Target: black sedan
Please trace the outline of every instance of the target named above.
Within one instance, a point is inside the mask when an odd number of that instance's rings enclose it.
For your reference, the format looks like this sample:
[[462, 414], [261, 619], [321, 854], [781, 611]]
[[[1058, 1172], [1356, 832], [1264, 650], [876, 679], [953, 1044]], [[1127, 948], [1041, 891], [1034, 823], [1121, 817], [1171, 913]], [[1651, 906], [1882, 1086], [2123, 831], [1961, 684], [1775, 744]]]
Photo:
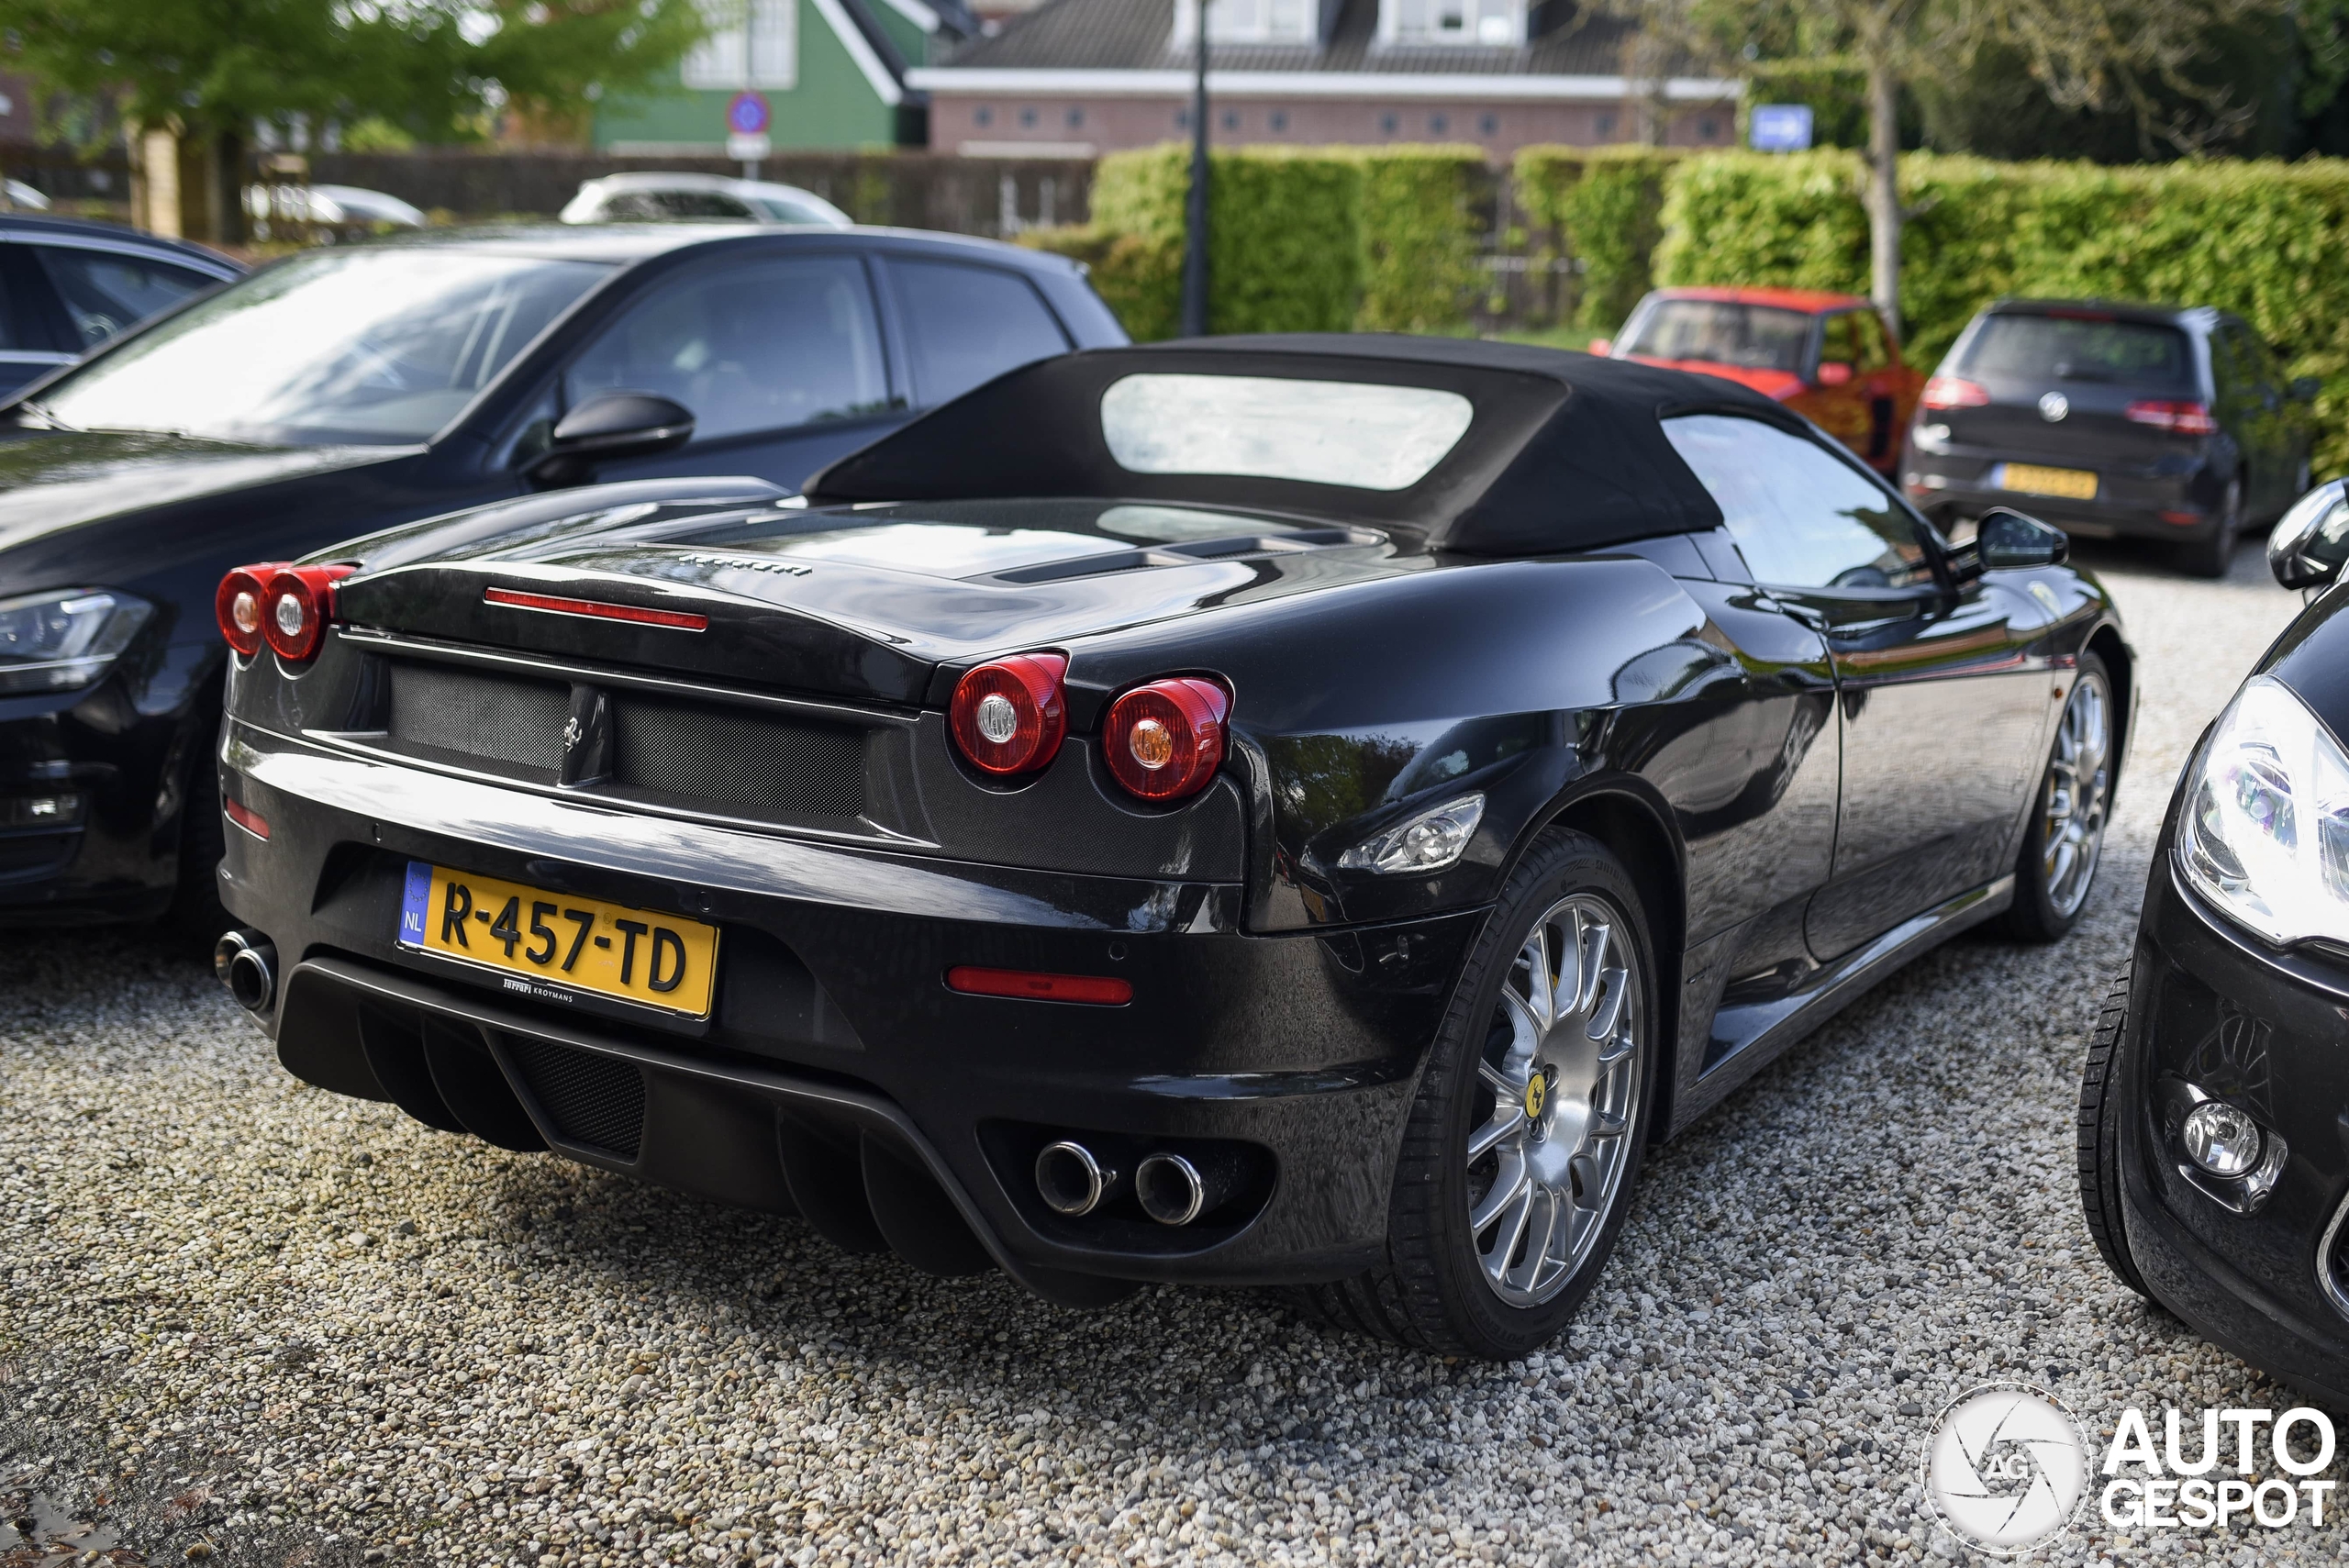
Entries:
[[186, 242], [131, 231], [115, 225], [10, 213], [0, 216], [0, 395], [13, 391], [53, 372], [139, 322], [244, 274], [248, 269], [228, 257]]
[[[2201, 741], [2172, 799], [2151, 873], [2132, 963], [2116, 983], [2090, 1046], [2077, 1124], [2080, 1187], [2089, 1229], [2106, 1262], [2130, 1287], [2160, 1302], [2246, 1362], [2341, 1406], [2349, 1405], [2349, 586], [2332, 585], [2309, 606], [2272, 648]], [[2349, 487], [2335, 480], [2304, 498], [2276, 528], [2269, 561], [2287, 587], [2335, 584], [2349, 556]]]
[[1986, 309], [1965, 329], [1926, 386], [1910, 428], [1903, 478], [1909, 495], [1935, 517], [2022, 504], [2083, 538], [2146, 538], [2173, 545], [2179, 563], [2194, 575], [2223, 576], [2243, 528], [2273, 520], [2309, 486], [2309, 435], [2304, 407], [2319, 389], [2313, 378], [2286, 383], [2266, 347], [2242, 319], [2221, 311], [2086, 301], [2005, 300]]
[[151, 917], [172, 905], [208, 940], [218, 925], [207, 873], [220, 854], [212, 776], [226, 649], [215, 626], [211, 597], [222, 573], [242, 560], [295, 558], [353, 533], [508, 497], [516, 528], [576, 508], [522, 498], [592, 481], [714, 473], [705, 495], [779, 495], [830, 460], [1016, 364], [1125, 336], [1072, 262], [991, 242], [908, 233], [640, 227], [432, 237], [304, 253], [117, 339], [0, 411], [0, 924]]
[[1089, 351], [1019, 370], [823, 471], [800, 505], [654, 488], [578, 494], [524, 534], [482, 513], [418, 525], [222, 584], [229, 675], [223, 973], [297, 1076], [513, 1149], [541, 1150], [807, 1220], [831, 1240], [950, 1274], [997, 1265], [1054, 1300], [1104, 1303], [1150, 1280], [1289, 1284], [1332, 1318], [1451, 1352], [1511, 1357], [1550, 1340], [1593, 1286], [1649, 1142], [1682, 1128], [1890, 969], [1978, 921], [2050, 940], [2075, 921], [2093, 881], [2132, 676], [2110, 603], [2051, 528], [2009, 513], [1953, 550], [1881, 480], [1797, 415], [1723, 380], [1535, 349], [1395, 338], [1273, 338]]

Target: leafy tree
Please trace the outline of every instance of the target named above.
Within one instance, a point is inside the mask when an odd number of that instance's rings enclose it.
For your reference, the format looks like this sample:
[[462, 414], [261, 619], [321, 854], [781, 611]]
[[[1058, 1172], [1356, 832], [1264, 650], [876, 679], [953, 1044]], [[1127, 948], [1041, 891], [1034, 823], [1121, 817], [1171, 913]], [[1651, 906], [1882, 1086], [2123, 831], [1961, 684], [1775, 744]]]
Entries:
[[[1700, 53], [1760, 52], [1848, 56], [1863, 74], [1868, 133], [1865, 200], [1870, 226], [1872, 296], [1898, 330], [1900, 232], [1909, 216], [1898, 199], [1895, 171], [1904, 95], [1962, 78], [1979, 63], [2002, 62], [2020, 72], [2059, 110], [2120, 113], [2131, 117], [2143, 151], [2204, 152], [2241, 133], [2254, 110], [2224, 72], [2211, 69], [2218, 39], [2230, 32], [2254, 37], [2287, 15], [2296, 0], [1618, 0], [1665, 36]], [[2038, 150], [2056, 155], [2072, 150], [2051, 146]], [[2330, 8], [2339, 0], [2306, 0]]]
[[211, 182], [221, 238], [234, 238], [245, 139], [260, 122], [324, 127], [362, 122], [422, 141], [470, 140], [508, 106], [543, 120], [575, 115], [604, 92], [640, 86], [673, 68], [706, 30], [695, 0], [0, 0], [0, 28], [17, 46], [15, 66], [53, 90], [117, 105], [126, 125], [170, 130], [196, 153], [201, 180]]

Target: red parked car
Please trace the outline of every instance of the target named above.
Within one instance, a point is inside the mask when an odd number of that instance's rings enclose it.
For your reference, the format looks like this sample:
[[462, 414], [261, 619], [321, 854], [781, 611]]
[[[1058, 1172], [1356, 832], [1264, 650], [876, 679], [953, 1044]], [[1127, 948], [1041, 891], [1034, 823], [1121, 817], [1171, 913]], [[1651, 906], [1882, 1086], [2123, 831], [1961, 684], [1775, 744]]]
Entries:
[[1637, 306], [1619, 338], [1594, 341], [1590, 352], [1720, 376], [1753, 388], [1798, 411], [1888, 476], [1896, 468], [1902, 439], [1927, 377], [1906, 364], [1873, 304], [1859, 296], [1814, 291], [1753, 287], [1679, 287], [1652, 291]]

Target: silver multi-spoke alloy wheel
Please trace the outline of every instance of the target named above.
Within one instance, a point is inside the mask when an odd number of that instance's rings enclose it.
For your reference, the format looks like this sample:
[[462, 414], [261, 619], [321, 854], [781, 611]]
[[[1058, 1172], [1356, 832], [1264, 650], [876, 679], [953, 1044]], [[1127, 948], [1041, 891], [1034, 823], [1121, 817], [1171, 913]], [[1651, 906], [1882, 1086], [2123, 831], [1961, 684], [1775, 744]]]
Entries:
[[1598, 1240], [1633, 1159], [1640, 1107], [1645, 993], [1637, 949], [1619, 911], [1593, 894], [1575, 894], [1554, 903], [1533, 925], [1503, 982], [1479, 1069], [1483, 1116], [1467, 1140], [1469, 1226], [1481, 1271], [1495, 1295], [1512, 1307], [1533, 1307], [1549, 1300], [1575, 1278]]
[[2084, 670], [2071, 691], [2060, 721], [2046, 792], [2043, 837], [2043, 873], [2048, 899], [2057, 916], [2067, 920], [2082, 906], [2093, 884], [2107, 823], [2111, 775], [2112, 706], [2104, 677], [2094, 670]]

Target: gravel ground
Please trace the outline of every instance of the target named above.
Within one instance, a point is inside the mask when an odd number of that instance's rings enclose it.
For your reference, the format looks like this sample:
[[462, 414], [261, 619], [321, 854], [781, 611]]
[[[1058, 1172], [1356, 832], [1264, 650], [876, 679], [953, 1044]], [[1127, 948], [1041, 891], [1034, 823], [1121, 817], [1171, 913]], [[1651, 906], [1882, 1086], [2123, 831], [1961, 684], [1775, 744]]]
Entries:
[[[1580, 1321], [1550, 1352], [1503, 1367], [1446, 1362], [1316, 1329], [1255, 1295], [1153, 1290], [1105, 1315], [1061, 1313], [994, 1276], [950, 1283], [829, 1250], [797, 1223], [760, 1219], [542, 1157], [515, 1157], [291, 1082], [204, 970], [140, 939], [99, 933], [11, 936], [0, 1010], [0, 1502], [13, 1518], [41, 1497], [40, 1531], [98, 1520], [73, 1546], [164, 1562], [558, 1563], [1128, 1561], [1849, 1562], [1957, 1555], [1923, 1510], [1916, 1467], [1931, 1414], [1987, 1376], [2029, 1376], [2108, 1430], [2121, 1407], [2284, 1406], [2297, 1401], [2125, 1293], [2095, 1259], [2076, 1211], [2070, 1119], [2085, 1031], [2127, 944], [2164, 796], [2194, 737], [2296, 606], [2247, 550], [2226, 584], [2188, 583], [2118, 550], [2095, 556], [2128, 615], [2148, 697], [2092, 917], [2053, 950], [1962, 940], [1884, 985], [1650, 1162], [1620, 1248]], [[2266, 1562], [2340, 1552], [2333, 1530], [2115, 1540], [2091, 1513], [2049, 1555]]]

